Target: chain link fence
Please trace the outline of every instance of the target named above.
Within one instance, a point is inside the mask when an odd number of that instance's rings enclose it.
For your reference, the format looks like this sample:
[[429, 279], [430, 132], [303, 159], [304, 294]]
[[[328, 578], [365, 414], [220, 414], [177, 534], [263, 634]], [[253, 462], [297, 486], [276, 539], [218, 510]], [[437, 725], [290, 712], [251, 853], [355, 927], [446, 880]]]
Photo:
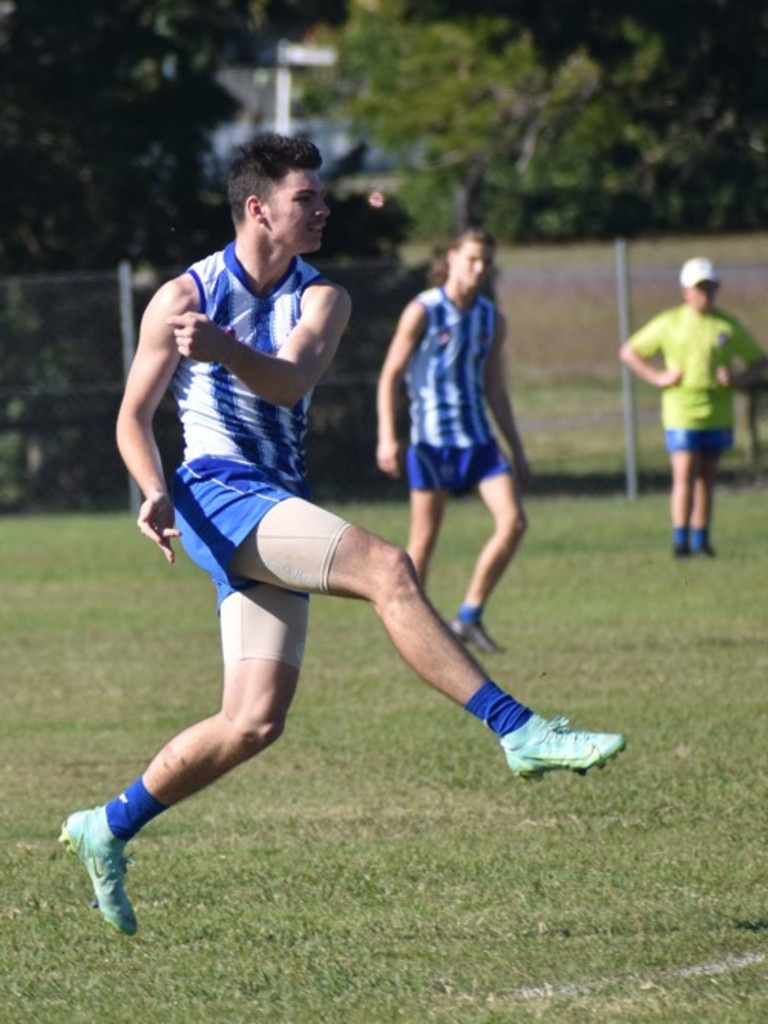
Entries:
[[[115, 510], [130, 507], [131, 489], [115, 444], [114, 429], [125, 374], [143, 309], [159, 283], [178, 271], [135, 273], [125, 266], [112, 272], [0, 278], [0, 513]], [[516, 268], [513, 257], [500, 265], [496, 283], [497, 298], [507, 317], [512, 350], [512, 392], [519, 425], [540, 491], [590, 492], [625, 489], [628, 414], [616, 349], [621, 341], [616, 269], [610, 259], [595, 265]], [[376, 427], [375, 394], [377, 375], [401, 309], [425, 285], [424, 267], [409, 268], [390, 260], [320, 264], [329, 277], [346, 287], [353, 297], [353, 316], [334, 366], [313, 394], [308, 457], [314, 492], [319, 501], [404, 498], [405, 484], [384, 479], [375, 466]], [[658, 421], [658, 396], [642, 387], [630, 413], [636, 422], [641, 481], [647, 487], [664, 475], [666, 464]], [[766, 313], [765, 267], [720, 267], [727, 284], [727, 308], [736, 313], [758, 335]], [[676, 299], [676, 267], [639, 267], [632, 270], [629, 293], [636, 325]], [[760, 479], [756, 443], [764, 413], [745, 399], [740, 404], [739, 448], [729, 457], [730, 473], [742, 479]], [[180, 434], [170, 396], [159, 409], [154, 426], [169, 475], [181, 456]], [[402, 402], [402, 437], [407, 437], [405, 406]]]

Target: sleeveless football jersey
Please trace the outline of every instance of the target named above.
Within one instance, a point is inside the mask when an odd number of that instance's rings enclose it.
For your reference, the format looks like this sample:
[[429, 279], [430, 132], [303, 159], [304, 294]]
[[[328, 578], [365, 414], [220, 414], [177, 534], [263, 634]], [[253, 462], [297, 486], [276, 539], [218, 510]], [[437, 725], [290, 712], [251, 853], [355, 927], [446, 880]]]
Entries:
[[[182, 358], [171, 383], [183, 430], [185, 464], [204, 457], [253, 464], [275, 483], [295, 492], [306, 479], [305, 440], [310, 392], [291, 408], [279, 407], [259, 397], [222, 365]], [[299, 257], [295, 257], [283, 279], [264, 297], [251, 292], [245, 272], [236, 257], [233, 243], [191, 266], [188, 271], [196, 282], [200, 296], [200, 310], [222, 328], [232, 328], [240, 341], [262, 352], [276, 355], [300, 317], [300, 304], [305, 287], [322, 279], [322, 274]]]
[[424, 443], [436, 446], [466, 447], [491, 441], [493, 437], [485, 408], [484, 395], [484, 372], [496, 330], [496, 310], [490, 299], [479, 295], [470, 308], [463, 312], [456, 308], [440, 286], [421, 292], [415, 299], [425, 307], [427, 318], [426, 329], [406, 368], [405, 380], [410, 402], [411, 444]]

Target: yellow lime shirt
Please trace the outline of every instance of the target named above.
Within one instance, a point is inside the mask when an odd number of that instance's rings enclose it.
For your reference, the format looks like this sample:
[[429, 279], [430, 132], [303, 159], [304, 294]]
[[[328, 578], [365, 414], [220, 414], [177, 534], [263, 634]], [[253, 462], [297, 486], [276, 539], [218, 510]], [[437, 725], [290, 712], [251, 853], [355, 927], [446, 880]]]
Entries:
[[679, 385], [663, 389], [661, 407], [662, 424], [665, 429], [718, 429], [734, 427], [733, 388], [720, 385], [715, 375], [719, 366], [731, 367], [735, 361], [751, 364], [763, 358], [763, 352], [751, 334], [733, 317], [716, 309], [699, 314], [684, 303], [658, 314], [629, 338], [630, 345], [641, 358], [648, 359], [662, 355], [666, 369], [680, 369], [683, 375]]

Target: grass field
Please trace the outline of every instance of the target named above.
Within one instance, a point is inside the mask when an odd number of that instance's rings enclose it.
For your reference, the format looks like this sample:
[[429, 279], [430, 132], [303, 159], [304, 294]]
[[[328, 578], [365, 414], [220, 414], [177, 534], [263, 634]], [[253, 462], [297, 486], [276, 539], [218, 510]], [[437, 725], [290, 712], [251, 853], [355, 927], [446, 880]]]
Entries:
[[[134, 843], [128, 884], [141, 924], [136, 940], [116, 936], [88, 906], [87, 876], [56, 844], [60, 821], [73, 809], [104, 800], [134, 778], [167, 735], [217, 706], [220, 672], [212, 587], [184, 558], [169, 570], [124, 516], [3, 519], [0, 531], [3, 661], [0, 689], [0, 1021], [4, 1024], [191, 1024], [492, 1024], [545, 1021], [549, 1024], [758, 1024], [768, 1019], [768, 890], [766, 886], [766, 573], [768, 546], [764, 493], [754, 490], [719, 494], [714, 561], [675, 562], [669, 557], [666, 497], [529, 500], [531, 531], [489, 611], [489, 626], [509, 648], [488, 663], [494, 677], [544, 714], [567, 713], [576, 725], [627, 731], [628, 751], [603, 771], [527, 784], [508, 775], [499, 747], [480, 724], [408, 675], [366, 605], [315, 598], [305, 673], [286, 736], [261, 758], [154, 822]], [[447, 616], [458, 600], [485, 521], [475, 502], [453, 506], [431, 580], [435, 602]], [[380, 534], [402, 541], [406, 528], [405, 505], [342, 509]]]

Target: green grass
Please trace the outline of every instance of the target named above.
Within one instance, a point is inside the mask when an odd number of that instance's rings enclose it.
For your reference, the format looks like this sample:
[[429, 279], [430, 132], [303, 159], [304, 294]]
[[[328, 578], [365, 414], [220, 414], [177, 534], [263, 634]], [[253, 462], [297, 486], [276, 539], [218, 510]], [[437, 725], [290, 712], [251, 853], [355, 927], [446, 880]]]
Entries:
[[[489, 663], [496, 679], [545, 714], [565, 711], [578, 726], [626, 730], [629, 750], [603, 771], [527, 784], [508, 775], [499, 749], [481, 725], [410, 676], [391, 649], [370, 609], [362, 604], [315, 598], [304, 677], [285, 737], [259, 759], [157, 820], [132, 845], [136, 861], [127, 879], [141, 925], [135, 941], [115, 935], [88, 906], [86, 874], [54, 841], [67, 812], [109, 797], [134, 778], [168, 734], [216, 708], [220, 682], [217, 630], [211, 585], [183, 558], [169, 570], [124, 516], [3, 519], [0, 535], [3, 659], [0, 693], [0, 1021], [40, 1024], [190, 1024], [389, 1024], [500, 1024], [504, 1022], [663, 1024], [756, 1024], [768, 1018], [768, 906], [765, 883], [766, 790], [765, 685], [768, 662], [764, 591], [768, 553], [764, 492], [719, 494], [715, 561], [676, 563], [669, 556], [666, 497], [528, 501], [531, 532], [489, 610], [488, 625], [509, 647]], [[435, 602], [447, 616], [457, 603], [486, 521], [477, 503], [452, 505], [430, 583]], [[362, 505], [343, 511], [383, 535], [403, 541], [406, 507]]]

